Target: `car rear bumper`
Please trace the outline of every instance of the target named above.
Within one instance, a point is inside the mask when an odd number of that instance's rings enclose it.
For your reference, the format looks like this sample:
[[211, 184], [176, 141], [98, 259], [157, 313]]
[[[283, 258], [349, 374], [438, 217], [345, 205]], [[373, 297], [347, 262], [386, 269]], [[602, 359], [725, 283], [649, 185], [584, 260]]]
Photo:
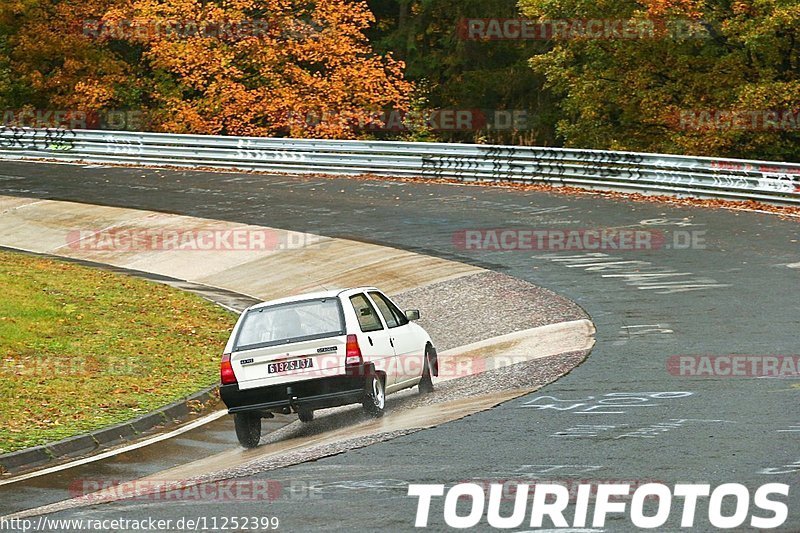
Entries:
[[279, 412], [289, 408], [296, 410], [301, 408], [314, 410], [356, 403], [363, 399], [367, 379], [374, 372], [371, 366], [364, 365], [350, 370], [347, 375], [336, 376], [251, 389], [240, 390], [238, 384], [220, 386], [220, 395], [230, 414], [256, 411]]

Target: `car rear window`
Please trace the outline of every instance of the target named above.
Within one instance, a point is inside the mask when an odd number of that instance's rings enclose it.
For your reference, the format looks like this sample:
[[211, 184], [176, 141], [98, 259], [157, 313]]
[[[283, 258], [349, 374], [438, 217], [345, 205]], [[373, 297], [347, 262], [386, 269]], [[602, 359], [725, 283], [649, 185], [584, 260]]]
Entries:
[[234, 351], [244, 350], [341, 335], [345, 333], [344, 321], [340, 303], [337, 297], [326, 299], [302, 301], [250, 310], [244, 318], [235, 342]]

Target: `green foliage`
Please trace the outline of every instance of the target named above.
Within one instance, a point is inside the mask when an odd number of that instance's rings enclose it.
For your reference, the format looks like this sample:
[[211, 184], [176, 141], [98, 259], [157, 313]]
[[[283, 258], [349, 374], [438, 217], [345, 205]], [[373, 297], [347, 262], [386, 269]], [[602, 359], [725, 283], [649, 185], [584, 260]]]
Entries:
[[479, 138], [488, 142], [523, 142], [533, 144], [553, 144], [552, 117], [548, 120], [553, 104], [551, 96], [543, 88], [544, 78], [531, 70], [527, 64], [528, 57], [544, 49], [542, 42], [520, 41], [472, 41], [463, 39], [459, 32], [459, 22], [471, 18], [519, 18], [516, 0], [370, 0], [369, 4], [378, 21], [369, 34], [379, 51], [393, 51], [397, 58], [406, 62], [406, 76], [418, 85], [418, 97], [425, 98], [432, 109], [487, 110], [526, 110], [535, 127], [533, 131], [433, 132], [443, 141], [473, 141]]
[[[613, 3], [613, 9], [579, 0], [520, 0], [521, 9], [529, 17], [578, 19], [623, 17], [630, 20], [667, 14], [680, 20], [695, 20], [704, 31], [694, 35], [661, 34], [652, 39], [625, 39], [605, 40], [577, 39], [554, 42], [552, 49], [531, 59], [532, 68], [547, 78], [549, 87], [561, 97], [562, 116], [556, 129], [567, 146], [603, 149], [618, 149], [800, 161], [800, 129], [765, 126], [762, 119], [771, 111], [795, 111], [800, 107], [800, 5], [791, 0], [710, 1], [690, 4], [676, 0], [622, 1]], [[753, 112], [759, 118], [755, 128], [744, 124], [728, 126], [725, 111], [749, 118]], [[702, 117], [705, 111], [713, 120], [681, 122], [681, 117]]]

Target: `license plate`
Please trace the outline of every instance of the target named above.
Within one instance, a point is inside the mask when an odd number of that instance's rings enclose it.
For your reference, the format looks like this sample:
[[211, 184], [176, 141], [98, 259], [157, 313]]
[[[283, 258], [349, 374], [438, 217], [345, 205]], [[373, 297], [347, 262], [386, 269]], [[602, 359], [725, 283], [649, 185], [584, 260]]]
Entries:
[[313, 368], [313, 359], [301, 359], [297, 360], [294, 360], [268, 364], [268, 373], [271, 374], [280, 373], [299, 370], [303, 370]]

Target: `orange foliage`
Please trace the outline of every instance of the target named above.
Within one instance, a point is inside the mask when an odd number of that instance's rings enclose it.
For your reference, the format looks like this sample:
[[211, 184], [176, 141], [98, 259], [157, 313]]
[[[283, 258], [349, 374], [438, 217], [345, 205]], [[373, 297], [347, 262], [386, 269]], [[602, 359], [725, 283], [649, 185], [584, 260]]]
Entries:
[[130, 82], [132, 69], [126, 63], [107, 50], [99, 49], [86, 39], [81, 30], [84, 20], [95, 18], [104, 11], [108, 2], [88, 0], [80, 3], [62, 2], [53, 4], [48, 2], [35, 2], [7, 4], [0, 9], [0, 18], [21, 17], [25, 22], [10, 40], [13, 45], [11, 59], [16, 75], [25, 82], [41, 97], [47, 100], [47, 105], [52, 108], [90, 110], [116, 105], [114, 86]]
[[[219, 5], [200, 0], [86, 0], [78, 4], [71, 2], [43, 3], [29, 17], [14, 39], [15, 67], [38, 94], [45, 95], [49, 105], [88, 110], [146, 105], [150, 110], [151, 128], [169, 132], [244, 135], [286, 135], [321, 137], [355, 137], [355, 124], [368, 122], [377, 111], [389, 107], [406, 110], [412, 85], [403, 78], [404, 65], [389, 56], [376, 56], [363, 32], [374, 20], [365, 2], [349, 0], [231, 0]], [[163, 30], [173, 25], [201, 27], [199, 32]], [[221, 29], [235, 27], [240, 33]]]
[[650, 18], [662, 18], [671, 16], [678, 17], [685, 17], [695, 19], [701, 18], [705, 4], [705, 0], [643, 0], [642, 3], [646, 6], [648, 14]]
[[179, 89], [158, 87], [154, 96], [162, 105], [163, 113], [159, 128], [171, 132], [194, 132], [242, 135], [268, 135], [284, 132], [294, 136], [332, 137], [353, 137], [353, 124], [367, 120], [371, 110], [391, 106], [405, 108], [411, 85], [403, 80], [403, 65], [389, 57], [375, 57], [362, 31], [374, 20], [365, 3], [343, 0], [318, 0], [314, 3], [295, 0], [237, 0], [226, 9], [195, 0], [166, 1], [156, 0], [135, 0], [127, 14], [150, 20], [194, 20], [220, 24], [247, 21], [247, 13], [259, 8], [270, 14], [253, 30], [231, 39], [217, 35], [175, 39], [158, 32], [145, 36], [146, 56], [152, 68], [170, 72], [179, 83]]

